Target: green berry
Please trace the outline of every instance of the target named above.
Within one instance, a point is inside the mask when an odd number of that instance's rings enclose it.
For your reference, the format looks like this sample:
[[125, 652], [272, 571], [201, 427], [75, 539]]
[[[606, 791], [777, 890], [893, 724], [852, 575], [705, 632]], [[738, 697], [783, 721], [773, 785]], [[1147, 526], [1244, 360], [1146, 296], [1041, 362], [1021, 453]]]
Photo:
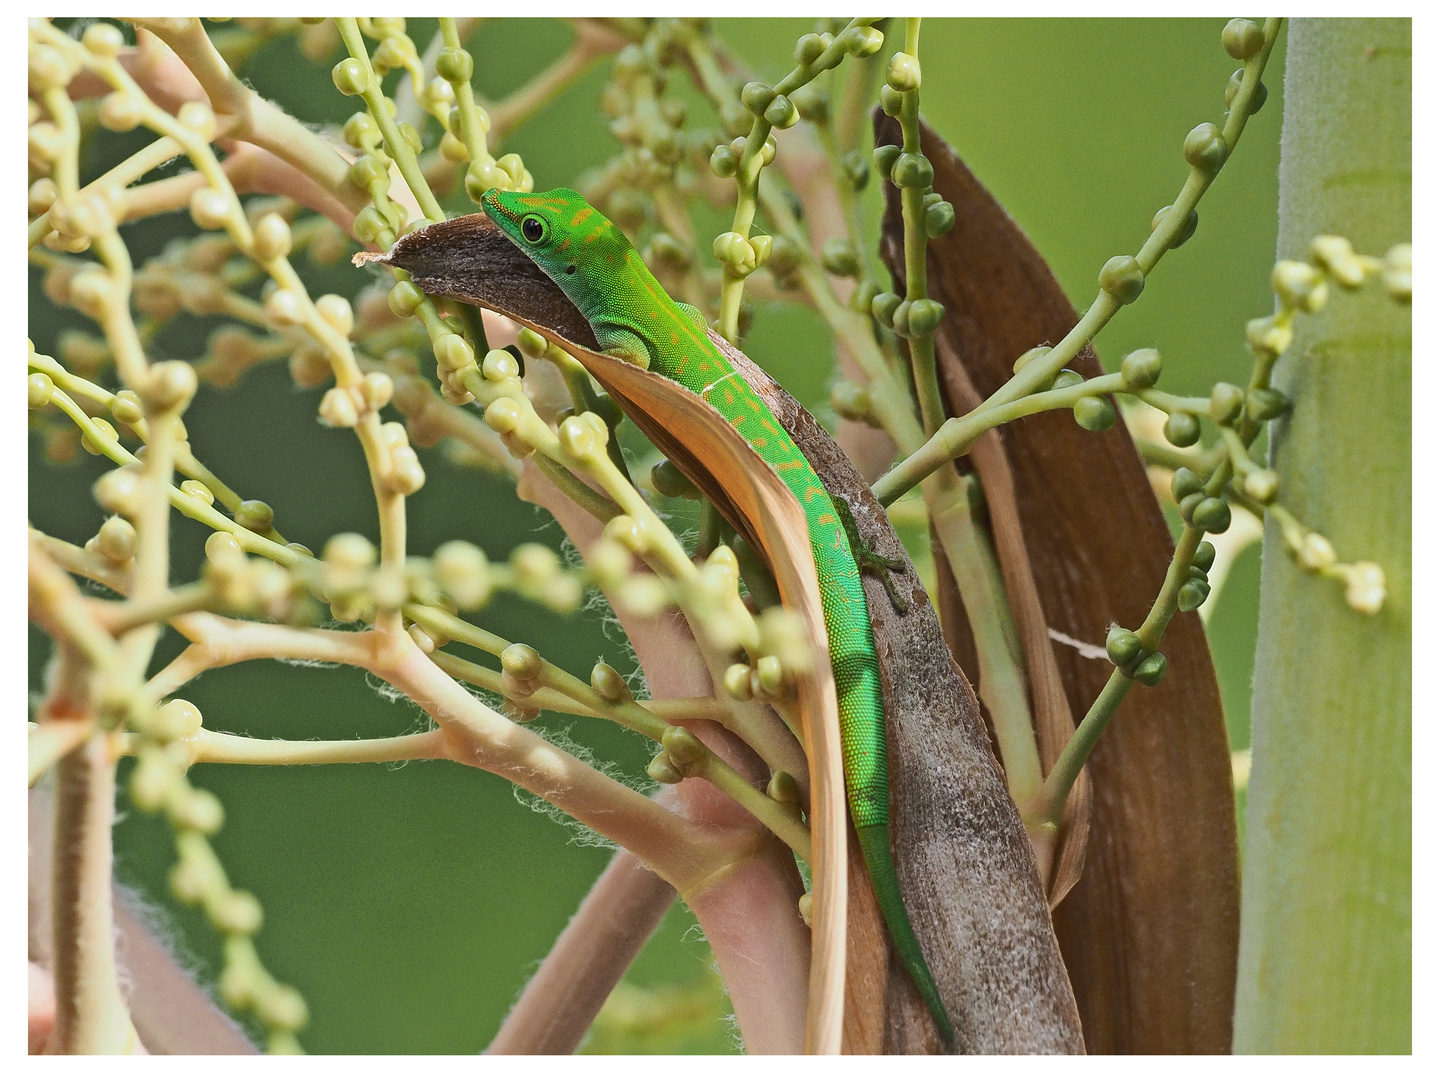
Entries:
[[1144, 647], [1136, 634], [1118, 625], [1111, 625], [1106, 640], [1106, 650], [1108, 658], [1117, 667], [1124, 669], [1144, 653]]
[[1190, 522], [1210, 533], [1225, 533], [1231, 524], [1231, 511], [1229, 505], [1224, 499], [1217, 497], [1205, 497], [1191, 510]]
[[872, 404], [868, 390], [862, 385], [847, 381], [840, 381], [831, 390], [830, 401], [837, 415], [844, 419], [861, 422], [870, 420]]
[[389, 291], [387, 299], [390, 309], [397, 317], [408, 318], [416, 312], [425, 299], [422, 291], [410, 281], [403, 281], [398, 283]]
[[1152, 348], [1146, 348], [1132, 352], [1123, 359], [1120, 370], [1126, 389], [1131, 391], [1153, 387], [1159, 378], [1162, 370], [1162, 360], [1158, 351]]
[[1055, 377], [1050, 388], [1052, 390], [1062, 390], [1079, 384], [1084, 381], [1084, 377], [1074, 370], [1066, 368], [1060, 371]]
[[799, 38], [794, 49], [793, 56], [798, 66], [807, 67], [815, 62], [825, 50], [826, 44], [819, 34], [811, 33]]
[[902, 152], [895, 161], [891, 174], [892, 181], [897, 187], [923, 189], [932, 186], [934, 179], [933, 166], [923, 154]]
[[1182, 613], [1196, 610], [1205, 602], [1210, 592], [1210, 586], [1208, 581], [1203, 575], [1197, 578], [1193, 576], [1181, 586], [1177, 596], [1177, 607]]
[[752, 117], [748, 110], [738, 101], [731, 100], [724, 103], [720, 108], [720, 118], [726, 134], [733, 138], [745, 136], [750, 130], [752, 123]]
[[799, 120], [799, 111], [790, 98], [782, 94], [774, 97], [763, 113], [764, 117], [772, 126], [783, 130], [791, 127]]
[[741, 102], [750, 113], [757, 117], [763, 116], [766, 110], [775, 99], [776, 95], [774, 90], [763, 82], [754, 81], [746, 84], [741, 91]]
[[[1198, 226], [1198, 210], [1192, 210], [1170, 246], [1171, 250], [1180, 247], [1193, 236]], [[1166, 216], [1173, 209], [1173, 205], [1167, 205], [1156, 212], [1152, 220], [1151, 227], [1152, 231], [1158, 228]]]
[[846, 30], [842, 35], [842, 46], [852, 55], [862, 58], [871, 56], [883, 46], [884, 34], [873, 27], [856, 27]]
[[436, 73], [448, 82], [454, 84], [468, 83], [473, 75], [473, 60], [469, 53], [462, 48], [448, 47], [441, 50], [436, 60]]
[[791, 95], [791, 99], [799, 113], [800, 117], [813, 124], [824, 124], [828, 122], [830, 114], [830, 99], [823, 87], [817, 83], [810, 83], [800, 88]]
[[[631, 696], [629, 686], [612, 666], [603, 662], [597, 662], [591, 672], [591, 687], [602, 699], [613, 704], [629, 700]], [[629, 560], [628, 555], [625, 560], [628, 565]]]
[[773, 774], [767, 786], [766, 792], [770, 798], [780, 803], [792, 805], [799, 804], [801, 800], [801, 793], [798, 784], [789, 772], [779, 771]]
[[920, 337], [933, 332], [940, 324], [944, 317], [945, 311], [944, 306], [935, 300], [922, 299], [911, 302], [906, 320], [910, 337]]
[[346, 121], [342, 133], [346, 143], [356, 149], [362, 149], [366, 144], [378, 139], [380, 135], [379, 129], [374, 120], [366, 110], [354, 114]]
[[735, 154], [730, 145], [722, 144], [715, 148], [710, 158], [710, 169], [717, 177], [724, 178], [732, 177], [737, 173], [738, 161]]
[[352, 184], [363, 191], [369, 191], [373, 185], [388, 182], [388, 166], [376, 154], [365, 154], [356, 160], [349, 169], [349, 178]]
[[867, 313], [871, 312], [873, 300], [879, 295], [879, 289], [873, 282], [863, 281], [853, 290], [847, 305], [853, 310], [862, 313]]
[[665, 751], [661, 751], [652, 760], [647, 767], [647, 774], [655, 781], [662, 784], [676, 784], [684, 779], [684, 775]]
[[1186, 495], [1178, 501], [1178, 510], [1182, 519], [1188, 524], [1192, 522], [1192, 515], [1194, 510], [1206, 497], [1203, 490]]
[[1207, 573], [1213, 565], [1216, 555], [1216, 549], [1210, 541], [1201, 541], [1192, 560], [1192, 566], [1202, 572]]
[[858, 271], [859, 265], [854, 245], [847, 237], [837, 236], [826, 240], [822, 246], [821, 261], [827, 272], [835, 276], [842, 277], [852, 276]]
[[903, 95], [888, 84], [881, 86], [879, 97], [881, 108], [887, 116], [895, 117], [899, 115], [903, 104]]
[[1229, 21], [1222, 31], [1222, 43], [1225, 50], [1233, 59], [1244, 61], [1259, 53], [1264, 45], [1264, 33], [1260, 27], [1248, 19], [1237, 18]]
[[667, 497], [696, 499], [698, 495], [696, 488], [669, 459], [663, 459], [651, 469], [651, 482], [656, 491]]
[[797, 245], [787, 237], [782, 235], [773, 237], [770, 256], [766, 264], [772, 275], [784, 277], [794, 273], [799, 266], [801, 254]]
[[1182, 412], [1174, 412], [1169, 415], [1164, 425], [1163, 434], [1172, 445], [1179, 447], [1189, 447], [1198, 442], [1201, 432], [1199, 421], [1193, 414]]
[[842, 162], [842, 168], [852, 187], [857, 191], [863, 190], [867, 184], [870, 176], [870, 165], [863, 152], [857, 149], [847, 153]]
[[1268, 421], [1285, 414], [1292, 406], [1286, 394], [1272, 388], [1261, 388], [1247, 392], [1246, 398], [1246, 412], [1253, 419], [1260, 421]]
[[259, 500], [246, 500], [241, 503], [235, 514], [235, 522], [250, 531], [263, 534], [269, 531], [273, 523], [274, 511], [269, 505]]
[[1104, 264], [1098, 278], [1100, 288], [1122, 304], [1129, 304], [1139, 297], [1145, 285], [1145, 276], [1138, 262], [1132, 255], [1114, 256]]
[[894, 166], [901, 153], [901, 147], [893, 145], [883, 145], [873, 150], [872, 159], [877, 171], [881, 177], [889, 179]]
[[1112, 427], [1116, 419], [1115, 409], [1108, 399], [1101, 397], [1086, 397], [1077, 402], [1073, 410], [1076, 422], [1084, 429], [1094, 432], [1103, 432]]
[[1263, 82], [1258, 82], [1252, 99], [1249, 112], [1252, 116], [1258, 113], [1263, 107], [1268, 97], [1268, 90]]
[[1204, 487], [1204, 481], [1197, 473], [1186, 467], [1180, 467], [1174, 471], [1171, 482], [1171, 489], [1172, 495], [1178, 503], [1190, 495], [1202, 491]]
[[890, 292], [884, 292], [876, 295], [873, 300], [871, 306], [872, 315], [878, 322], [888, 325], [892, 323], [894, 314], [902, 302], [900, 295]]
[[1215, 385], [1211, 393], [1209, 409], [1210, 418], [1218, 425], [1229, 425], [1235, 422], [1242, 414], [1245, 402], [1245, 393], [1238, 387], [1232, 384], [1222, 382]]
[[927, 207], [925, 211], [924, 224], [927, 236], [931, 239], [937, 239], [945, 235], [953, 228], [956, 218], [953, 206], [948, 201], [940, 200]]
[[1049, 346], [1039, 346], [1030, 349], [1017, 358], [1012, 367], [1013, 373], [1018, 373], [1027, 365], [1034, 360], [1047, 354], [1053, 349]]
[[1131, 677], [1148, 687], [1153, 687], [1161, 681], [1166, 671], [1167, 663], [1165, 656], [1157, 651], [1149, 655], [1137, 665]]
[[1220, 129], [1214, 123], [1206, 122], [1195, 127], [1187, 136], [1183, 145], [1183, 153], [1188, 163], [1200, 172], [1213, 175], [1222, 167], [1228, 155], [1228, 147]]
[[674, 762], [682, 766], [695, 763], [703, 758], [706, 752], [704, 745], [694, 734], [682, 727], [672, 725], [663, 733], [662, 744]]
[[332, 79], [337, 89], [346, 96], [355, 96], [361, 94], [370, 87], [371, 79], [367, 65], [358, 59], [352, 57], [338, 62], [332, 70]]

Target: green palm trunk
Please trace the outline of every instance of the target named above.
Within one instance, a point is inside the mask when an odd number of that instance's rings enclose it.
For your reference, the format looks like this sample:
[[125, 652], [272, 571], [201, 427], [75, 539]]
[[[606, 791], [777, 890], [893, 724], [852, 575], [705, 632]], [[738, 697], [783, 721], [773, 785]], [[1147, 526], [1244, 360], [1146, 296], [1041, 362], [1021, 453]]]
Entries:
[[[1294, 399], [1294, 414], [1273, 433], [1272, 456], [1281, 480], [1280, 497], [1300, 520], [1332, 540], [1343, 561], [1372, 560], [1384, 569], [1390, 595], [1378, 616], [1351, 611], [1336, 583], [1304, 574], [1286, 554], [1277, 524], [1269, 521], [1264, 545], [1260, 636], [1253, 703], [1254, 765], [1250, 787], [1234, 1048], [1238, 1052], [1322, 1053], [1408, 1053], [1411, 1021], [1410, 315], [1373, 282], [1353, 295], [1333, 294], [1323, 313], [1299, 320], [1295, 342], [1277, 367], [1276, 384]], [[1290, 27], [1280, 183], [1279, 257], [1301, 259], [1316, 234], [1345, 234], [1360, 252], [1379, 255], [1411, 236], [1411, 30], [1409, 20], [1299, 20]]]

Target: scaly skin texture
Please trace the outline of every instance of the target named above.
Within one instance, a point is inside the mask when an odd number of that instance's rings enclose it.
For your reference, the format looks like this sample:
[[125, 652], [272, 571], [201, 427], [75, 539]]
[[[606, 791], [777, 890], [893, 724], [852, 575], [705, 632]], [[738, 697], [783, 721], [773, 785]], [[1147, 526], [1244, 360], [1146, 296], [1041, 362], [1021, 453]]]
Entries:
[[887, 758], [884, 712], [878, 663], [857, 564], [835, 506], [812, 467], [770, 411], [708, 338], [700, 312], [670, 299], [623, 234], [576, 192], [564, 188], [542, 193], [486, 191], [481, 204], [496, 224], [556, 282], [590, 323], [603, 352], [665, 375], [698, 395], [725, 416], [795, 494], [805, 512], [816, 565], [838, 701], [848, 802], [880, 908], [898, 951], [947, 1041], [953, 1031], [904, 907], [889, 847]]

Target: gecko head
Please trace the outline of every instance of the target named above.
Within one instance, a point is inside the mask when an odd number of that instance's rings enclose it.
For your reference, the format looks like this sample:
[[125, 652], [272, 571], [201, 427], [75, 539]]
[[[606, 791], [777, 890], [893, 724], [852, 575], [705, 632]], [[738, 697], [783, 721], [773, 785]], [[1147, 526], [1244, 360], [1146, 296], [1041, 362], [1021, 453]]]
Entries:
[[514, 192], [492, 187], [481, 196], [481, 204], [485, 212], [507, 236], [539, 265], [546, 273], [563, 286], [566, 278], [576, 274], [584, 235], [608, 222], [591, 207], [580, 194], [570, 189], [560, 188], [541, 193]]

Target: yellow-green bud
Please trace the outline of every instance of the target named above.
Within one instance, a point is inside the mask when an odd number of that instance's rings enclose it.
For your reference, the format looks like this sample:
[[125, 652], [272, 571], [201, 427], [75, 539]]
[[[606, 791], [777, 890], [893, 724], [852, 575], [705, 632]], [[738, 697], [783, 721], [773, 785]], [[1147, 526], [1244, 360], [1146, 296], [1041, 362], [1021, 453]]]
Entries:
[[28, 394], [27, 403], [30, 409], [41, 409], [50, 403], [55, 389], [53, 381], [49, 375], [42, 372], [33, 372], [28, 376], [27, 389]]
[[181, 105], [175, 117], [180, 124], [207, 142], [213, 141], [216, 131], [216, 116], [208, 104], [198, 101], [188, 101]]
[[213, 835], [223, 825], [224, 813], [219, 799], [210, 792], [185, 785], [172, 789], [166, 808], [172, 824], [176, 829], [190, 829], [205, 835]]
[[918, 57], [904, 52], [897, 52], [891, 58], [887, 67], [886, 78], [887, 84], [896, 91], [901, 93], [919, 89], [921, 85], [921, 69]]
[[207, 559], [212, 563], [234, 565], [245, 558], [243, 548], [235, 537], [227, 532], [215, 532], [208, 537], [204, 546]]
[[754, 668], [758, 677], [760, 686], [765, 694], [769, 696], [774, 696], [780, 693], [784, 685], [784, 672], [779, 658], [771, 654], [759, 657]]
[[364, 93], [372, 83], [368, 65], [353, 57], [338, 62], [332, 70], [332, 79], [337, 89], [346, 96], [355, 96]]
[[117, 56], [124, 47], [124, 38], [120, 29], [111, 23], [98, 22], [87, 27], [81, 39], [82, 43], [89, 51], [97, 56], [108, 59]]
[[106, 95], [101, 101], [98, 115], [101, 125], [108, 130], [119, 132], [129, 132], [143, 122], [145, 114], [144, 103], [137, 94], [126, 91], [116, 91]]
[[751, 678], [752, 670], [748, 664], [738, 663], [729, 666], [724, 673], [722, 679], [723, 686], [727, 695], [736, 700], [747, 701], [751, 699]]
[[1373, 615], [1380, 611], [1387, 596], [1386, 579], [1383, 569], [1378, 565], [1369, 561], [1356, 563], [1347, 568], [1345, 575], [1346, 585], [1346, 602], [1354, 610], [1362, 614]]
[[[99, 436], [110, 442], [118, 442], [118, 434], [113, 426], [102, 417], [93, 417], [90, 422], [98, 432]], [[87, 433], [82, 436], [82, 446], [85, 450], [94, 455], [101, 455], [103, 451], [99, 440]]]
[[373, 565], [376, 559], [376, 550], [374, 545], [365, 537], [357, 533], [341, 533], [330, 538], [323, 551], [322, 560], [329, 566], [342, 571], [356, 571], [363, 570]]
[[455, 540], [446, 543], [436, 550], [433, 560], [433, 568], [437, 582], [462, 610], [474, 610], [484, 606], [492, 593], [493, 586], [487, 557], [481, 549], [467, 541]]
[[1230, 425], [1242, 415], [1245, 401], [1244, 391], [1232, 384], [1223, 382], [1215, 384], [1210, 397], [1209, 416], [1218, 425]]
[[203, 725], [203, 716], [196, 706], [187, 700], [176, 698], [163, 704], [156, 712], [154, 733], [157, 738], [167, 741], [192, 737], [200, 731]]
[[1304, 569], [1315, 571], [1325, 569], [1335, 564], [1338, 558], [1332, 543], [1320, 533], [1310, 532], [1304, 536], [1296, 553], [1297, 560]]
[[1272, 287], [1283, 306], [1313, 313], [1322, 309], [1328, 298], [1328, 286], [1320, 272], [1310, 264], [1292, 260], [1280, 260], [1275, 264], [1271, 279]]
[[96, 536], [97, 546], [103, 556], [112, 563], [123, 564], [135, 555], [138, 547], [138, 535], [134, 526], [124, 518], [116, 516], [106, 519]]
[[327, 294], [314, 301], [317, 314], [339, 334], [348, 337], [354, 326], [354, 313], [347, 298], [333, 294]]

